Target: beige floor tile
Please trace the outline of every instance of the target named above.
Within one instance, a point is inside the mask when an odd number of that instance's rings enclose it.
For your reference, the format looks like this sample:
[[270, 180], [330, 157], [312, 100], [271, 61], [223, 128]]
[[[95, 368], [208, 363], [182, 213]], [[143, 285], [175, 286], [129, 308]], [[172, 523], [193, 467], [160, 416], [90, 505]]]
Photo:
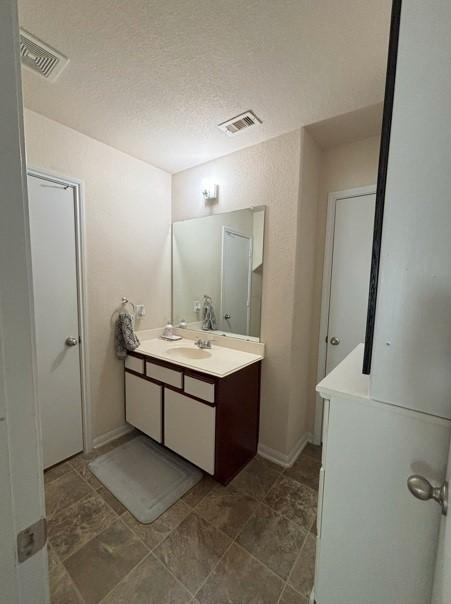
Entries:
[[218, 561], [230, 543], [230, 539], [223, 533], [206, 522], [193, 512], [155, 549], [155, 554], [184, 585], [193, 593], [196, 591]]
[[279, 604], [308, 604], [309, 600], [296, 592], [293, 588], [288, 585], [286, 585], [281, 599], [280, 600]]
[[191, 512], [191, 508], [180, 500], [176, 503], [153, 522], [148, 524], [143, 524], [139, 522], [127, 511], [121, 518], [138, 537], [147, 545], [149, 549], [153, 549], [165, 539], [171, 531], [175, 529]]
[[102, 486], [96, 491], [104, 500], [116, 513], [116, 514], [120, 515], [124, 514], [127, 510], [123, 504], [118, 500], [114, 496], [107, 488]]
[[315, 490], [318, 490], [319, 484], [319, 475], [321, 466], [321, 462], [305, 454], [301, 454], [291, 468], [289, 468], [285, 471], [285, 475], [290, 477]]
[[44, 479], [45, 485], [60, 477], [64, 474], [72, 469], [72, 468], [68, 462], [62, 462], [44, 471]]
[[322, 455], [322, 446], [318, 446], [311, 443], [308, 443], [306, 447], [304, 449], [302, 453], [311, 457], [319, 461], [321, 461]]
[[138, 539], [121, 521], [119, 519], [109, 527], [86, 544], [70, 557], [65, 560], [64, 564], [76, 586], [87, 604], [96, 604], [111, 591], [111, 589], [147, 555], [148, 551]]
[[188, 604], [191, 600], [191, 595], [168, 571], [160, 561], [159, 561], [151, 554], [134, 569], [105, 599], [101, 604]]
[[258, 504], [256, 500], [245, 493], [238, 490], [229, 484], [227, 487], [219, 486], [211, 491], [196, 507], [196, 513], [213, 525], [222, 530], [233, 539], [237, 536], [249, 519]]
[[70, 465], [96, 490], [103, 486], [101, 482], [95, 477], [89, 469], [88, 464], [99, 456], [98, 451], [94, 451], [88, 454], [83, 453], [69, 460]]
[[315, 558], [316, 539], [313, 534], [309, 534], [306, 539], [292, 572], [289, 582], [297, 591], [305, 597], [308, 598], [313, 587], [314, 580]]
[[304, 542], [307, 533], [301, 526], [276, 513], [265, 505], [261, 505], [246, 526], [236, 541], [248, 551], [284, 579], [288, 577], [290, 571], [294, 564]]
[[51, 604], [85, 604], [79, 595], [69, 575], [61, 562], [57, 561], [56, 565], [53, 568], [51, 573], [49, 573], [49, 582], [50, 598]]
[[278, 513], [282, 514], [308, 530], [312, 527], [316, 517], [317, 505], [317, 492], [310, 488], [284, 475], [283, 474], [272, 488], [265, 499], [265, 503]]
[[86, 496], [92, 493], [92, 489], [74, 470], [70, 469], [58, 478], [50, 482], [45, 485], [46, 514], [48, 518], [54, 516], [55, 514], [80, 500]]
[[85, 498], [63, 510], [49, 519], [48, 530], [50, 543], [55, 550], [58, 556], [63, 560], [74, 553], [78, 549], [87, 542], [109, 526], [117, 517], [114, 513], [106, 504], [100, 496], [93, 494]]
[[201, 604], [276, 604], [283, 587], [283, 583], [281, 579], [271, 572], [236, 544], [233, 544], [211, 574], [205, 584], [196, 595]]
[[260, 457], [255, 457], [240, 473], [231, 483], [231, 485], [254, 498], [258, 500], [262, 500], [280, 475], [280, 471], [274, 468], [272, 463]]
[[215, 487], [219, 484], [216, 481], [208, 475], [204, 475], [201, 481], [197, 484], [182, 497], [183, 501], [188, 505], [193, 508]]

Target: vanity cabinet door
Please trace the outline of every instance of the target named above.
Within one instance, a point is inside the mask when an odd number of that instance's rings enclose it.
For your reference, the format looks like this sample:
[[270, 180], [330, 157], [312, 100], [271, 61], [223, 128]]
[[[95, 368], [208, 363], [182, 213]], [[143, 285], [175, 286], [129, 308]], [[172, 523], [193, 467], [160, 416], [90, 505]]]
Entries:
[[214, 474], [215, 468], [215, 408], [166, 388], [165, 393], [165, 445], [180, 455], [210, 474]]
[[127, 372], [125, 373], [126, 415], [126, 421], [134, 426], [158, 442], [162, 443], [162, 432], [161, 428], [162, 418], [162, 386]]

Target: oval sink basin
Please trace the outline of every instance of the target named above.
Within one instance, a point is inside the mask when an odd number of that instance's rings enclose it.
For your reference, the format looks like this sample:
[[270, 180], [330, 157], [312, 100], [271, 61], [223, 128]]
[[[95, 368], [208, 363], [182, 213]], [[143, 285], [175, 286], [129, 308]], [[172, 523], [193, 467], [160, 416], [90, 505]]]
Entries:
[[171, 356], [176, 357], [188, 359], [202, 359], [207, 358], [211, 356], [211, 354], [208, 350], [188, 347], [178, 347], [174, 348], [167, 349], [166, 353]]

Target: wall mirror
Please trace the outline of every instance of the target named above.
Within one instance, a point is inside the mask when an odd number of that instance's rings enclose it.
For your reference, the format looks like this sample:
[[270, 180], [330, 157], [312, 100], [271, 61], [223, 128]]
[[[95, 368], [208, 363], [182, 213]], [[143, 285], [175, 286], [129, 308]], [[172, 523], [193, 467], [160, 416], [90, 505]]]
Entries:
[[258, 206], [231, 212], [215, 214], [173, 223], [172, 240], [173, 249], [172, 260], [172, 320], [175, 326], [186, 323], [189, 329], [208, 331], [212, 334], [260, 340], [263, 267], [263, 250], [265, 206]]

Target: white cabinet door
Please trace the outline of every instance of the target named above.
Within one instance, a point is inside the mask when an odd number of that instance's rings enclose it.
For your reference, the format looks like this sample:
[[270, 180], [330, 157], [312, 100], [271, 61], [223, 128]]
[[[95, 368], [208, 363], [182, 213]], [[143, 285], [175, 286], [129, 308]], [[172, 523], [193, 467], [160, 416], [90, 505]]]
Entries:
[[164, 444], [171, 449], [207, 472], [214, 475], [215, 466], [214, 462], [215, 444], [215, 408], [166, 388], [165, 393], [165, 437]]
[[125, 375], [126, 397], [126, 421], [131, 424], [152, 438], [161, 443], [162, 441], [162, 433], [161, 428], [162, 418], [161, 414], [162, 406], [162, 387], [159, 385], [134, 375], [126, 372]]
[[342, 398], [330, 401], [330, 405], [321, 518], [321, 544], [315, 581], [315, 597], [318, 604], [427, 604], [431, 596], [437, 536], [441, 517], [440, 507], [432, 502], [425, 503], [414, 498], [407, 489], [407, 479], [412, 474], [422, 474], [436, 485], [444, 481], [450, 434], [450, 422], [377, 402]]
[[[447, 515], [442, 515], [437, 556], [436, 561], [433, 593], [432, 604], [448, 604], [451, 600], [451, 525], [450, 512], [448, 511]], [[448, 486], [451, 482], [451, 439], [450, 441], [450, 447], [448, 455], [448, 463], [446, 479]], [[426, 504], [432, 504], [429, 500]], [[436, 483], [434, 486], [438, 486]]]

